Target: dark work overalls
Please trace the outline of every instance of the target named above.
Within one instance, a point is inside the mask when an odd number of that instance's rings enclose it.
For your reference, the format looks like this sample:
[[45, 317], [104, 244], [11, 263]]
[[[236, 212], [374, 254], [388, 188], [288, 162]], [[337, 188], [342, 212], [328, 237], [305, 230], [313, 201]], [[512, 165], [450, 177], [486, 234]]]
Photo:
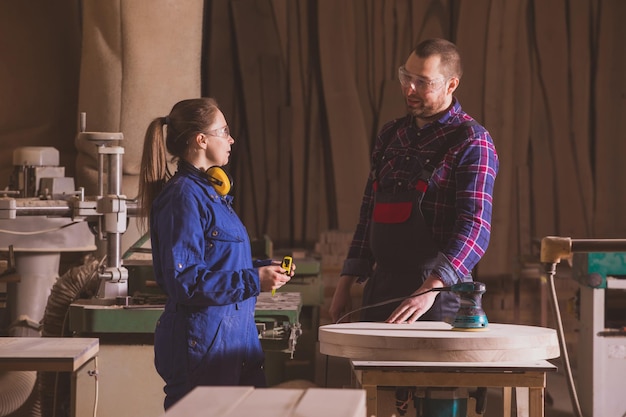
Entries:
[[[376, 262], [376, 266], [372, 276], [366, 283], [363, 298], [363, 306], [370, 305], [396, 298], [409, 296], [420, 287], [428, 277], [435, 264], [440, 248], [433, 238], [431, 228], [426, 222], [420, 208], [420, 204], [435, 166], [441, 161], [446, 150], [459, 139], [469, 123], [465, 123], [447, 139], [441, 150], [422, 169], [420, 180], [414, 189], [398, 193], [384, 193], [377, 190], [378, 186], [374, 182], [375, 202], [370, 231], [370, 246]], [[441, 321], [454, 318], [460, 305], [458, 296], [450, 292], [440, 292], [432, 307], [419, 320]], [[361, 314], [361, 321], [385, 321], [402, 301], [398, 301], [371, 308], [364, 309]]]

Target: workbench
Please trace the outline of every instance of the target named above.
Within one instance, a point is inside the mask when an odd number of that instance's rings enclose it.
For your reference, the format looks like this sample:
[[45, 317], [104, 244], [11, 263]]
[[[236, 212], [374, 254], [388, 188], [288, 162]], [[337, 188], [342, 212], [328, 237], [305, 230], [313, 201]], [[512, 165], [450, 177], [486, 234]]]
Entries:
[[244, 416], [271, 417], [366, 417], [365, 394], [364, 390], [350, 389], [334, 389], [312, 388], [305, 389], [281, 388], [227, 387], [222, 386], [214, 387], [197, 387], [162, 415], [165, 417], [240, 417]]
[[99, 340], [95, 338], [78, 338], [24, 337], [0, 337], [0, 371], [32, 371], [55, 372], [71, 372], [71, 416], [76, 416], [76, 402], [77, 374], [89, 363], [96, 360], [99, 349]]
[[[546, 380], [546, 372], [556, 371], [556, 367], [546, 360], [559, 357], [560, 352], [556, 330], [539, 327], [490, 323], [486, 331], [454, 331], [448, 323], [420, 321], [410, 324], [368, 323], [364, 322], [327, 325], [319, 328], [320, 350], [321, 354], [349, 358], [357, 385], [367, 390], [367, 404], [368, 416], [376, 416], [378, 411], [378, 387], [498, 387], [504, 390], [504, 416], [511, 416], [512, 387], [516, 387], [518, 416], [543, 417]], [[528, 403], [519, 400], [528, 394]]]

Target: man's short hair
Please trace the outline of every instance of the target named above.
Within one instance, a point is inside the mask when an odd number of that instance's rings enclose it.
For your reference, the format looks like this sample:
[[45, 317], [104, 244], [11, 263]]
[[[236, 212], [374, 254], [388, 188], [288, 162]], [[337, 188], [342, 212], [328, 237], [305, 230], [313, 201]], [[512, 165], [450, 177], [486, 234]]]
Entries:
[[414, 50], [414, 53], [421, 58], [426, 58], [435, 55], [439, 55], [447, 76], [453, 76], [460, 79], [463, 73], [460, 56], [457, 48], [455, 44], [445, 39], [437, 38], [433, 38], [422, 41], [418, 44]]

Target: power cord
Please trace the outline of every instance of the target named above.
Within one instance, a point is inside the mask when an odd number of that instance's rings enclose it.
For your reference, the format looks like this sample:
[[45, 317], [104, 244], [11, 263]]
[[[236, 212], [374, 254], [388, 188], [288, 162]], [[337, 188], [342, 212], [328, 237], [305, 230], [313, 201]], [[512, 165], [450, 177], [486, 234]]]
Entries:
[[89, 370], [86, 374], [95, 378], [94, 397], [93, 417], [96, 417], [97, 413], [97, 409], [99, 396], [99, 385], [98, 376], [99, 374], [98, 369], [97, 356], [95, 356], [94, 359], [94, 370]]
[[557, 333], [562, 357], [562, 361], [565, 368], [572, 406], [577, 417], [583, 417], [572, 373], [567, 347], [565, 339], [562, 321], [555, 287], [554, 278], [556, 271], [556, 263], [546, 264], [546, 272], [548, 276], [552, 302], [553, 312], [555, 316], [557, 324]]
[[432, 288], [426, 291], [416, 294], [412, 294], [412, 295], [395, 298], [381, 302], [370, 305], [364, 306], [350, 311], [342, 316], [337, 320], [335, 324], [339, 324], [344, 319], [349, 316], [357, 312], [367, 309], [377, 307], [388, 304], [401, 301], [426, 294], [430, 292], [438, 292], [445, 291], [449, 290], [449, 287], [444, 287], [440, 288]]

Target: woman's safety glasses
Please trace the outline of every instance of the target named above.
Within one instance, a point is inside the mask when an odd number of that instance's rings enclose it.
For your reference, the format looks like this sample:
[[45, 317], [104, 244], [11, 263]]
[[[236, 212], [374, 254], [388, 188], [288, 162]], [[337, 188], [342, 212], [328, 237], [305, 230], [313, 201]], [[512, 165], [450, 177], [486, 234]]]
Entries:
[[217, 129], [216, 129], [206, 132], [207, 135], [212, 136], [223, 138], [228, 138], [230, 135], [230, 131], [228, 125], [227, 126]]

